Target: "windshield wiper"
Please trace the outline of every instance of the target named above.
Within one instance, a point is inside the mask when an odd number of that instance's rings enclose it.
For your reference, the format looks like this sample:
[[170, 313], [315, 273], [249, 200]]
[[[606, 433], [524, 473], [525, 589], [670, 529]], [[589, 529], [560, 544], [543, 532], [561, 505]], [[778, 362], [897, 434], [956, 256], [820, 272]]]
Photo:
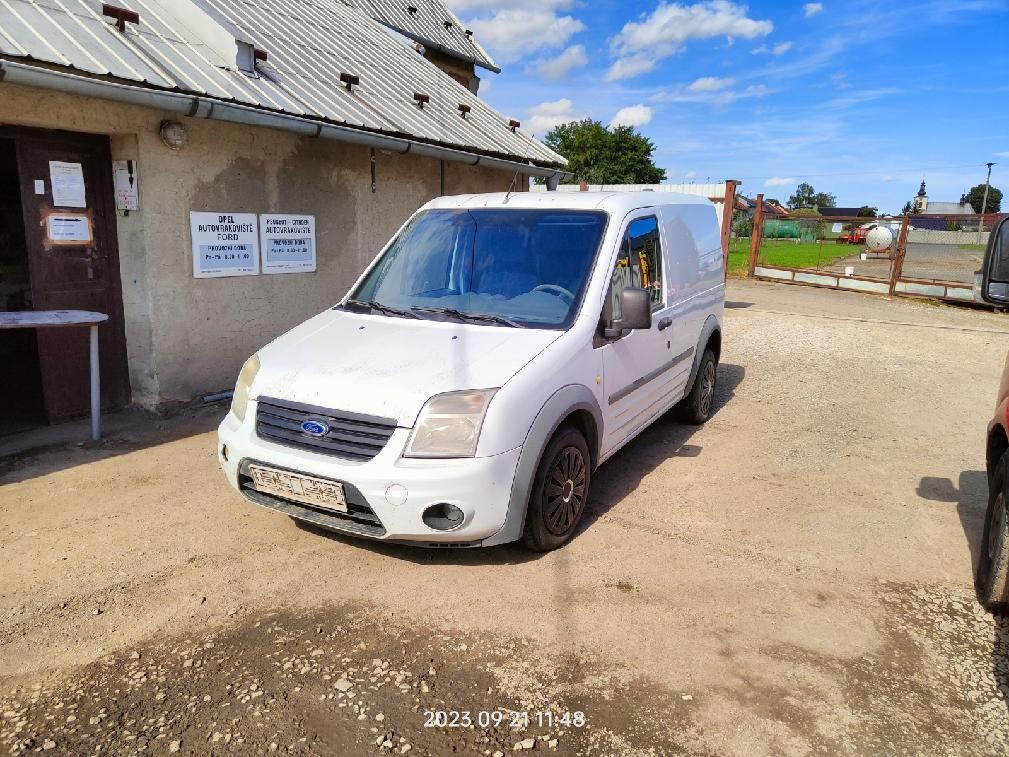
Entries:
[[350, 299], [343, 303], [344, 307], [364, 308], [387, 315], [412, 318], [416, 319], [420, 317], [410, 311], [397, 308], [373, 301], [363, 301], [354, 299]]
[[502, 316], [492, 314], [470, 313], [451, 308], [433, 307], [412, 307], [411, 310], [415, 312], [441, 314], [461, 320], [475, 322], [490, 323], [508, 326], [514, 328], [526, 328], [524, 325]]

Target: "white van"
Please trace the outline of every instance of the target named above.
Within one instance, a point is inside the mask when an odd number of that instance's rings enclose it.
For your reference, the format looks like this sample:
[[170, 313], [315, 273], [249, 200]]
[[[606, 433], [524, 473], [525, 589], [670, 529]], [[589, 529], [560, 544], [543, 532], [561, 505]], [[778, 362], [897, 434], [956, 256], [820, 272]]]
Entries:
[[585, 509], [593, 470], [675, 404], [686, 422], [703, 423], [711, 412], [720, 350], [724, 299], [723, 254], [715, 208], [704, 198], [675, 194], [550, 192], [443, 197], [428, 203], [407, 222], [340, 304], [306, 322], [261, 349], [242, 367], [230, 412], [219, 428], [218, 457], [231, 484], [251, 501], [327, 529], [370, 538], [429, 546], [484, 547], [520, 540], [535, 550], [555, 549], [571, 538]]

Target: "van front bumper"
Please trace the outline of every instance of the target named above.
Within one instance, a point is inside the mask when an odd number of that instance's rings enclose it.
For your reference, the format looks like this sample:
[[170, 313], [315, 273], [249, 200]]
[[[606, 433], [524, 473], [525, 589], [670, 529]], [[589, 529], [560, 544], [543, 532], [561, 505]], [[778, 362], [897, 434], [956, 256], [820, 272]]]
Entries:
[[[230, 484], [250, 501], [328, 530], [379, 540], [435, 546], [478, 546], [501, 530], [506, 520], [521, 447], [491, 457], [439, 460], [401, 458], [410, 430], [398, 428], [380, 453], [368, 462], [357, 462], [279, 444], [258, 437], [255, 431], [256, 402], [250, 402], [244, 423], [230, 411], [218, 429], [217, 456]], [[249, 465], [257, 463], [272, 468], [343, 483], [348, 505], [347, 515], [319, 509], [257, 491], [248, 471]], [[465, 514], [460, 525], [447, 532], [434, 529], [424, 523], [421, 516], [430, 506], [444, 503], [456, 506]]]

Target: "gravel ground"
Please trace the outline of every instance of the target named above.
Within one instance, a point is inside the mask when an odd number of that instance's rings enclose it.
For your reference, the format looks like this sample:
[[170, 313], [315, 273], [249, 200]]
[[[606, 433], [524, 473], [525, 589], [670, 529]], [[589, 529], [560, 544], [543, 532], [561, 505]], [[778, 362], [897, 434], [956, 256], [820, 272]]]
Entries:
[[0, 746], [9, 753], [92, 754], [510, 754], [527, 751], [573, 755], [756, 754], [1001, 754], [1009, 751], [1009, 627], [977, 608], [970, 581], [986, 499], [983, 442], [1009, 334], [1009, 320], [987, 313], [789, 286], [732, 282], [716, 416], [701, 430], [662, 419], [601, 469], [594, 480], [589, 514], [577, 538], [561, 551], [538, 557], [514, 547], [464, 552], [424, 551], [330, 537], [248, 504], [228, 489], [217, 469], [213, 445], [217, 408], [126, 427], [99, 445], [71, 445], [0, 461]]

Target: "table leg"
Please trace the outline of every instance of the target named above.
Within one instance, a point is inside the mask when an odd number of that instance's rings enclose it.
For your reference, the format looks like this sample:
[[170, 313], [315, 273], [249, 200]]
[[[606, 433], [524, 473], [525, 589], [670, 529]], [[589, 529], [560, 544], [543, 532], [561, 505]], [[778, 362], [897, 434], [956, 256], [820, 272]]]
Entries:
[[91, 408], [91, 439], [98, 442], [101, 435], [101, 406], [98, 326], [93, 324], [90, 328], [90, 386]]

